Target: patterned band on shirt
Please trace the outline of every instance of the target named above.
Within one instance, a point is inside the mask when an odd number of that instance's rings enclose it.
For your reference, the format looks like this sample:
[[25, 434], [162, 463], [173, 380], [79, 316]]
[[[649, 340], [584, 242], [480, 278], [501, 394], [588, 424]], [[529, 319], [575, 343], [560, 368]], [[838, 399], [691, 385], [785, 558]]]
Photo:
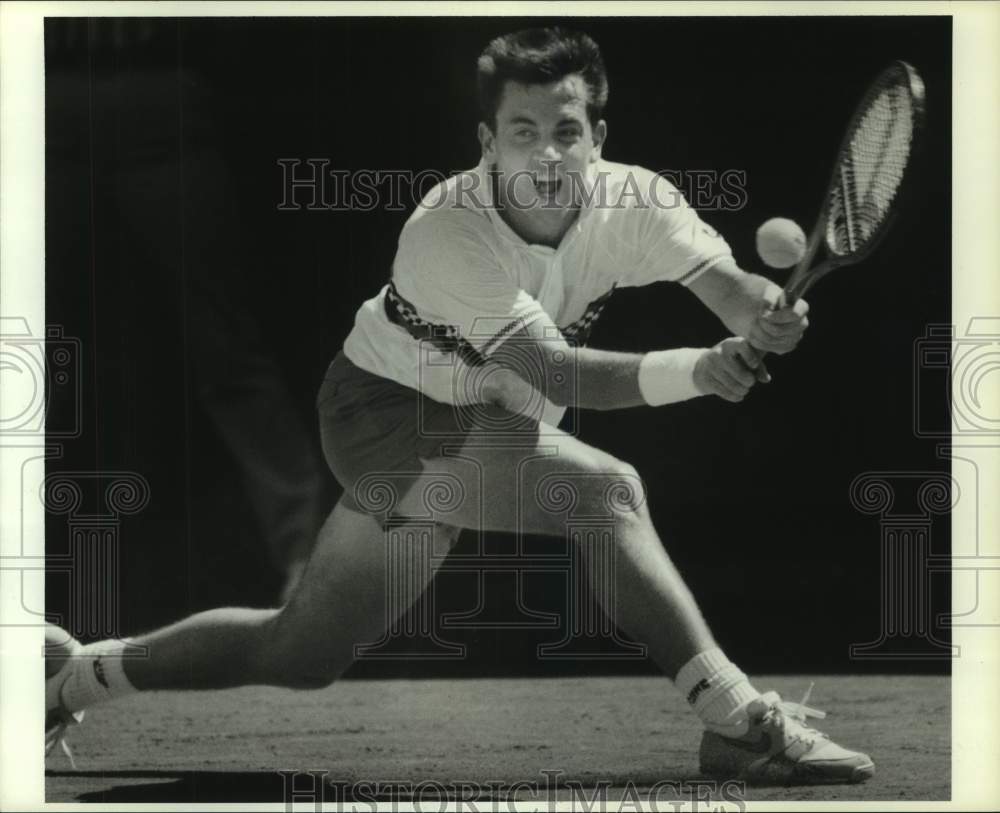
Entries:
[[485, 364], [485, 356], [478, 351], [466, 340], [461, 337], [456, 326], [434, 324], [419, 317], [415, 307], [399, 294], [394, 284], [390, 281], [384, 300], [385, 311], [388, 319], [393, 323], [405, 328], [414, 339], [430, 341], [438, 350], [448, 353], [457, 353], [459, 357], [469, 365], [475, 367]]
[[[486, 343], [482, 352], [475, 349], [468, 341], [461, 337], [456, 326], [431, 323], [421, 318], [413, 305], [400, 295], [394, 284], [390, 282], [387, 288], [384, 303], [387, 318], [393, 323], [403, 327], [416, 339], [430, 341], [440, 352], [457, 353], [461, 359], [471, 366], [480, 366], [486, 362], [485, 353], [503, 337], [521, 325], [521, 319], [514, 319]], [[566, 340], [575, 346], [585, 346], [593, 327], [614, 291], [614, 284], [611, 289], [590, 303], [581, 317], [560, 331]]]
[[589, 303], [583, 315], [574, 322], [560, 330], [566, 340], [576, 346], [585, 346], [588, 340], [594, 324], [600, 316], [604, 308], [614, 292], [616, 285], [612, 286], [606, 293]]

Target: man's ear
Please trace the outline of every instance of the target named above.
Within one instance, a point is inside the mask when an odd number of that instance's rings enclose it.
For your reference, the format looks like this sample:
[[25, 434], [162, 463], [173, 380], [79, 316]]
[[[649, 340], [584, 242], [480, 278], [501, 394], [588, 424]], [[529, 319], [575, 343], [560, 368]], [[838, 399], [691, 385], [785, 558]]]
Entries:
[[483, 156], [488, 162], [494, 161], [495, 157], [496, 138], [489, 126], [484, 122], [480, 122], [478, 126], [478, 138], [480, 142]]
[[592, 134], [593, 148], [590, 157], [590, 162], [593, 163], [600, 160], [603, 146], [607, 137], [607, 125], [605, 120], [601, 119], [593, 126]]

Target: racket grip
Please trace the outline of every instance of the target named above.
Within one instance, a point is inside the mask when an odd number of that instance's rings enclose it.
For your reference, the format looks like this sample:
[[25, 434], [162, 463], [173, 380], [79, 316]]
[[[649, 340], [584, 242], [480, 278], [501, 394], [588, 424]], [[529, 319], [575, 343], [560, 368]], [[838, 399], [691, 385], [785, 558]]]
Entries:
[[[778, 310], [793, 306], [800, 297], [796, 292], [796, 286], [790, 286], [782, 290], [774, 309]], [[768, 351], [758, 350], [759, 357], [762, 362], [771, 354]], [[749, 365], [744, 364], [749, 369]]]
[[799, 284], [790, 284], [783, 289], [779, 299], [777, 309], [794, 306], [804, 291], [806, 280], [801, 280]]
[[[792, 282], [783, 289], [775, 305], [776, 310], [794, 306], [800, 297], [810, 285], [810, 277], [799, 278], [798, 282]], [[758, 350], [759, 357], [762, 362], [771, 354], [767, 351]], [[752, 369], [744, 361], [744, 365], [748, 370]]]

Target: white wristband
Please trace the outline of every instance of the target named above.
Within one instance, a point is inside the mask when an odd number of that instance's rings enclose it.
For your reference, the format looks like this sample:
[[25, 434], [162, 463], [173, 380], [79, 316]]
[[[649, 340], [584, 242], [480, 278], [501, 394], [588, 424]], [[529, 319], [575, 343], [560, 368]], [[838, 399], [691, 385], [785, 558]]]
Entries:
[[671, 350], [648, 352], [641, 360], [638, 376], [638, 386], [645, 401], [652, 406], [658, 406], [690, 399], [704, 394], [695, 385], [693, 376], [695, 365], [702, 356], [710, 350], [706, 348], [680, 348]]

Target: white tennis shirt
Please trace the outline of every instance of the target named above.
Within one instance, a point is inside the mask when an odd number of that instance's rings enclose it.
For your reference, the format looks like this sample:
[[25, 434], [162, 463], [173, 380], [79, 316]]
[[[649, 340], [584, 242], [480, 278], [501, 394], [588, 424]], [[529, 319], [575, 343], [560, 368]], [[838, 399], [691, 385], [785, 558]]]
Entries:
[[676, 188], [665, 179], [642, 167], [599, 161], [590, 165], [580, 214], [557, 248], [527, 243], [508, 226], [494, 208], [490, 176], [485, 162], [432, 188], [408, 220], [401, 233], [389, 283], [358, 309], [353, 329], [345, 341], [343, 352], [358, 367], [413, 388], [437, 401], [464, 404], [463, 388], [456, 385], [456, 371], [464, 365], [477, 365], [520, 327], [541, 319], [568, 339], [583, 343], [591, 325], [614, 287], [642, 286], [656, 281], [691, 282], [718, 261], [732, 256], [729, 244], [690, 207]]

